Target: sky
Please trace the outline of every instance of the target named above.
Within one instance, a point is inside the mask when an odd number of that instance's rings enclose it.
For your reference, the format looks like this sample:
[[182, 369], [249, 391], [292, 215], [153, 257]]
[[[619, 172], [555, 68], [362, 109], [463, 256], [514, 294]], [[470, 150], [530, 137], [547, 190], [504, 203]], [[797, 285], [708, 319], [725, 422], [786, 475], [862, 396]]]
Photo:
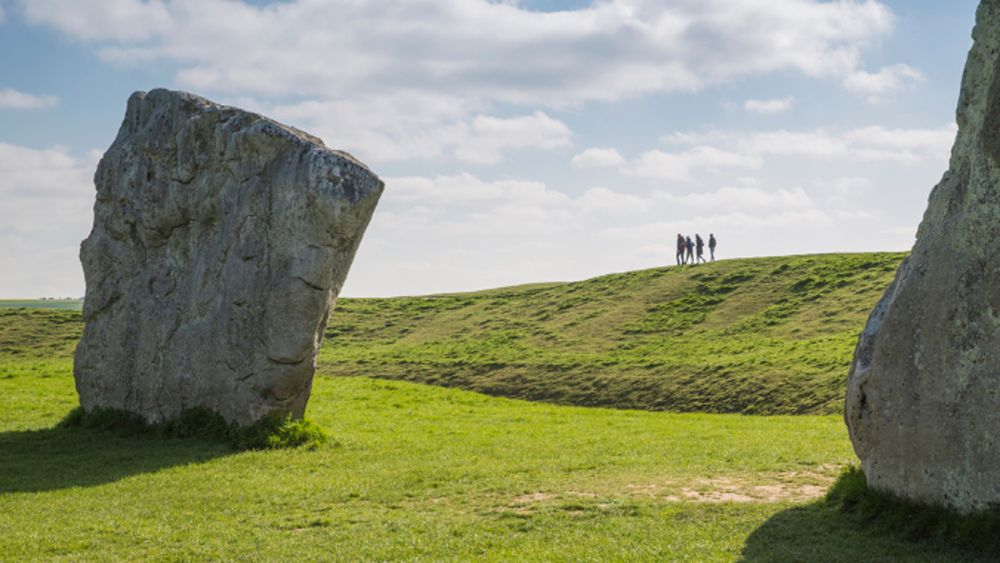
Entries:
[[0, 0], [0, 298], [82, 296], [85, 288], [77, 250], [93, 224], [94, 168], [118, 131], [130, 93], [160, 87], [184, 90], [260, 113], [318, 135], [328, 146], [353, 153], [381, 177], [386, 187], [341, 294], [354, 297], [408, 295], [472, 290], [540, 281], [565, 281], [674, 263], [675, 234], [716, 234], [719, 258], [910, 249], [930, 190], [947, 170], [959, 87], [977, 3], [971, 0], [507, 0]]

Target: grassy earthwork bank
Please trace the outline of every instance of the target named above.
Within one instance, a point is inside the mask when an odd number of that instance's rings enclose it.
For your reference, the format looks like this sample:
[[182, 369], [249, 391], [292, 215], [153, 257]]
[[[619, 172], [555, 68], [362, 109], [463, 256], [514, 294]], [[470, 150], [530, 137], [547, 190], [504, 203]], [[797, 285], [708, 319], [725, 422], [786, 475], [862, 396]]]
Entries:
[[[848, 317], [862, 320], [899, 255], [844, 256], [850, 267], [834, 267], [832, 257], [775, 259], [623, 274], [584, 282], [421, 299], [343, 300], [324, 352], [324, 372], [343, 359], [363, 377], [317, 377], [307, 416], [331, 438], [313, 449], [238, 451], [225, 442], [194, 438], [150, 438], [147, 434], [57, 425], [75, 406], [71, 353], [80, 332], [79, 311], [0, 309], [0, 560], [236, 559], [299, 560], [474, 559], [546, 560], [961, 561], [974, 555], [936, 540], [913, 542], [871, 527], [822, 497], [843, 466], [855, 460], [841, 419], [837, 415], [758, 416], [585, 408], [492, 397], [465, 390], [383, 379], [442, 368], [440, 372], [482, 374], [482, 366], [521, 371], [533, 391], [542, 388], [538, 364], [563, 375], [552, 384], [569, 390], [568, 376], [577, 372], [584, 387], [596, 372], [575, 368], [602, 366], [605, 378], [643, 374], [682, 386], [681, 367], [666, 362], [688, 359], [684, 366], [723, 366], [699, 373], [718, 384], [739, 366], [762, 368], [747, 376], [759, 382], [783, 376], [834, 380], [832, 364], [849, 360]], [[723, 347], [726, 334], [750, 347], [756, 333], [758, 344], [787, 354], [768, 363], [748, 349]], [[690, 397], [725, 400], [734, 390], [715, 392], [695, 381]], [[601, 314], [591, 301], [616, 294], [621, 301], [634, 293], [637, 305], [603, 303], [609, 310]], [[673, 341], [652, 325], [682, 340], [674, 352], [656, 352], [654, 344]], [[801, 386], [793, 381], [779, 401], [792, 406]], [[673, 325], [658, 313], [653, 298], [679, 319]], [[791, 370], [796, 358], [814, 358], [802, 371]], [[370, 337], [373, 353], [362, 354], [364, 337]], [[641, 349], [650, 351], [648, 366], [637, 359]], [[399, 359], [405, 349], [414, 352], [410, 365]], [[824, 411], [814, 404], [788, 412]], [[698, 344], [717, 346], [697, 354]], [[790, 269], [787, 280], [772, 279]], [[636, 347], [622, 346], [627, 335]]]
[[535, 285], [463, 294], [391, 299], [342, 299], [328, 325], [328, 344], [321, 352], [319, 370], [325, 374], [399, 379], [467, 389], [494, 395], [572, 405], [695, 412], [730, 412], [750, 414], [831, 414], [841, 412], [845, 377], [860, 330], [904, 255], [899, 253], [839, 254], [730, 260], [696, 266], [659, 268], [604, 276], [580, 282]]

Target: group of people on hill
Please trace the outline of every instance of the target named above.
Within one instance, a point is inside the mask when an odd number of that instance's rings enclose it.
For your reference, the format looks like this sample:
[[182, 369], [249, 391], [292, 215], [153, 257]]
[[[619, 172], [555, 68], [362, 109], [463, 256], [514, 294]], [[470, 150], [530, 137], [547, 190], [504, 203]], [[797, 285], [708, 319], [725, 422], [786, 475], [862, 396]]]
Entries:
[[[677, 234], [677, 252], [676, 256], [678, 265], [695, 264], [698, 262], [706, 262], [703, 253], [705, 242], [699, 234], [695, 234], [694, 240], [689, 236]], [[710, 260], [714, 262], [714, 252], [717, 245], [716, 238], [710, 233], [708, 242], [708, 246], [710, 253]]]

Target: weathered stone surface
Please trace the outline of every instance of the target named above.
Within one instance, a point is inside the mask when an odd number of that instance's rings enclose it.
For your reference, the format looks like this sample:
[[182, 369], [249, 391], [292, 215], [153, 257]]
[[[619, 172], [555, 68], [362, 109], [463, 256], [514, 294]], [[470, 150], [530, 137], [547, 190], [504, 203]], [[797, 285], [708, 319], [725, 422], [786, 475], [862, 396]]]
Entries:
[[207, 407], [240, 424], [251, 423], [276, 410], [302, 416], [310, 393], [316, 354], [328, 316], [383, 188], [381, 180], [350, 155], [325, 148], [319, 139], [263, 117], [182, 92], [157, 90], [132, 94], [119, 134], [100, 162], [95, 178], [97, 191], [93, 230], [80, 248], [87, 289], [84, 310], [85, 331], [76, 351], [74, 373], [82, 407], [110, 407], [130, 411], [154, 422], [172, 418], [188, 407]]
[[947, 173], [933, 191], [910, 257], [901, 266], [894, 281], [875, 308], [860, 339], [849, 375], [845, 416], [853, 443], [871, 486], [926, 503], [945, 505], [967, 512], [1000, 504], [1000, 0], [984, 0], [978, 8], [973, 47], [968, 56], [957, 111], [958, 132]]

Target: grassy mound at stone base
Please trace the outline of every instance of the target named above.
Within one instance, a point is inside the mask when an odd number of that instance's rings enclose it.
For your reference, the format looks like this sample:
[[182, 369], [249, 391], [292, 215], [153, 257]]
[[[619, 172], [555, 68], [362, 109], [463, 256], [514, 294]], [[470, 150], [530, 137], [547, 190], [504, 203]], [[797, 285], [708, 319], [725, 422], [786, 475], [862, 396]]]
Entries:
[[947, 507], [926, 505], [869, 487], [862, 469], [857, 466], [848, 466], [828, 492], [827, 500], [842, 511], [853, 515], [861, 521], [877, 528], [882, 532], [896, 535], [910, 540], [957, 545], [970, 548], [992, 559], [1000, 555], [1000, 509], [963, 514]]
[[117, 409], [99, 408], [88, 411], [78, 406], [57, 423], [60, 428], [78, 427], [107, 430], [120, 433], [125, 436], [145, 436], [163, 438], [206, 438], [230, 443], [235, 450], [256, 450], [304, 447], [311, 450], [329, 440], [322, 428], [308, 420], [293, 420], [289, 414], [274, 413], [249, 426], [241, 426], [227, 422], [222, 416], [204, 408], [186, 409], [175, 419], [161, 423], [149, 424], [137, 415]]

